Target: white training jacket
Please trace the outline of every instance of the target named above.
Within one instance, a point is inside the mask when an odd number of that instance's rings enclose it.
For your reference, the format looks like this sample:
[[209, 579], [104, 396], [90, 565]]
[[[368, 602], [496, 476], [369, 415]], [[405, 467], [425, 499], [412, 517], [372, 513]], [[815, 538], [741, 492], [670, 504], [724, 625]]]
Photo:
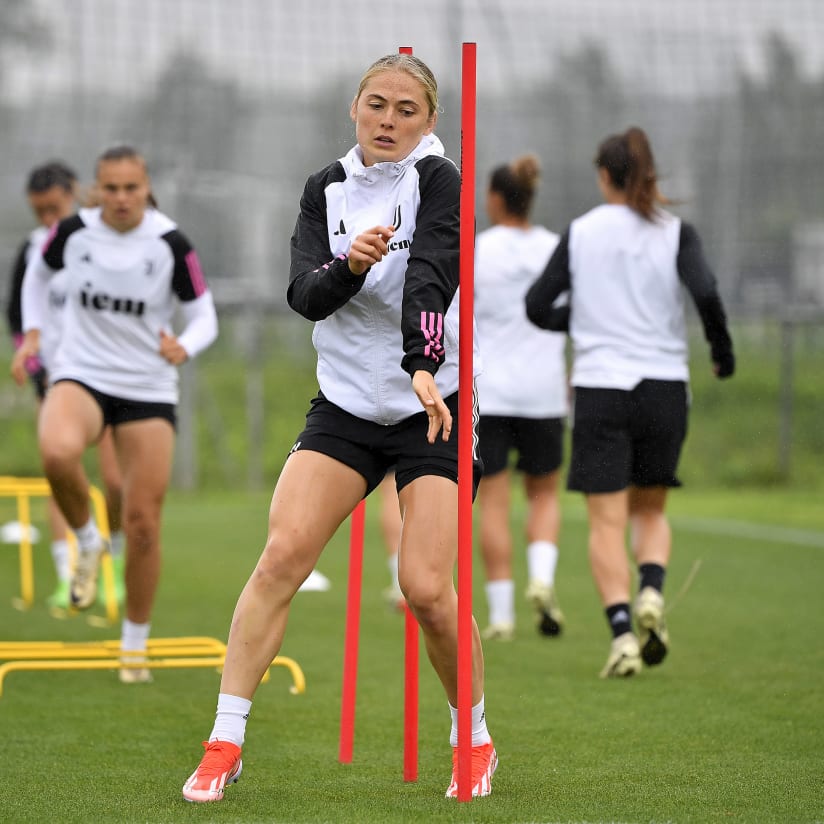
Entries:
[[[443, 398], [458, 390], [459, 299], [459, 229], [460, 175], [453, 162], [445, 158], [442, 144], [436, 136], [428, 134], [404, 160], [364, 166], [359, 146], [308, 179], [301, 199], [300, 212], [291, 241], [291, 270], [287, 298], [291, 307], [315, 323], [313, 341], [318, 355], [317, 378], [324, 397], [357, 417], [382, 424], [394, 424], [423, 410], [411, 386], [411, 374], [422, 368], [432, 373]], [[395, 226], [389, 254], [362, 276], [351, 275], [346, 257], [354, 236], [378, 224]], [[480, 356], [473, 336], [475, 374], [480, 369]]]
[[[724, 309], [718, 293], [716, 280], [706, 261], [695, 228], [664, 210], [659, 210], [650, 221], [626, 205], [604, 203], [573, 221], [562, 237], [542, 275], [528, 291], [526, 299], [527, 315], [534, 324], [557, 331], [568, 328], [575, 355], [570, 383], [577, 387], [631, 390], [644, 379], [687, 382], [689, 375], [683, 287], [690, 293], [696, 305], [719, 377], [732, 375], [735, 361]], [[558, 300], [568, 292], [568, 304], [561, 306]]]
[[537, 419], [566, 417], [568, 409], [565, 353], [566, 336], [562, 333], [541, 330], [527, 319], [524, 299], [528, 289], [543, 271], [560, 237], [542, 226], [519, 227], [495, 225], [477, 235], [475, 254], [475, 299], [474, 308], [483, 360], [483, 372], [477, 379], [480, 414]]
[[61, 335], [49, 371], [50, 383], [62, 379], [78, 380], [103, 393], [130, 400], [176, 404], [178, 399], [178, 369], [159, 354], [160, 331], [172, 334], [173, 315], [179, 306], [185, 327], [177, 339], [191, 358], [211, 344], [217, 336], [217, 319], [212, 296], [205, 281], [196, 252], [171, 219], [153, 208], [147, 210], [141, 223], [129, 232], [118, 232], [103, 222], [99, 208], [85, 209], [55, 225], [42, 249], [28, 264], [22, 287], [23, 330], [45, 329], [50, 320], [48, 312], [48, 282], [61, 269], [62, 286], [66, 294]]

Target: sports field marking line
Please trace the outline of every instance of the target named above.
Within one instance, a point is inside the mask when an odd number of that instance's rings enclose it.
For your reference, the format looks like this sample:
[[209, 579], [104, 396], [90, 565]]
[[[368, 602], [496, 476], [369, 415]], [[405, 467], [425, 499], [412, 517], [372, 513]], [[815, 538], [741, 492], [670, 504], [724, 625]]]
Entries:
[[[667, 515], [674, 528], [681, 530], [705, 534], [724, 535], [767, 542], [790, 544], [824, 549], [824, 531], [783, 526], [772, 524], [761, 524], [754, 522], [715, 518]], [[569, 507], [564, 510], [565, 517], [578, 521], [587, 521], [586, 511]]]
[[708, 534], [718, 534], [770, 542], [794, 544], [819, 548], [824, 548], [824, 532], [774, 525], [763, 525], [750, 522], [712, 518], [676, 517], [671, 519], [674, 526], [684, 530]]

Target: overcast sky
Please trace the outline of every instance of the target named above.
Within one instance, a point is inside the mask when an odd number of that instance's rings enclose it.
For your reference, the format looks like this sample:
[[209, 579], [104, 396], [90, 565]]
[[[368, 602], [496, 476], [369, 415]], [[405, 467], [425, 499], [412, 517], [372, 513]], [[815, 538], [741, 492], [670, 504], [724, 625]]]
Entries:
[[763, 44], [767, 31], [779, 31], [798, 51], [801, 70], [819, 76], [824, 72], [824, 0], [402, 0], [312, 0], [307, 4], [290, 0], [29, 0], [54, 33], [53, 50], [46, 56], [18, 52], [6, 67], [6, 94], [18, 99], [78, 82], [131, 91], [152, 81], [172, 53], [185, 49], [198, 54], [246, 86], [261, 88], [288, 86], [308, 92], [336, 77], [351, 75], [353, 84], [372, 59], [408, 44], [429, 63], [442, 83], [459, 82], [461, 41], [478, 43], [478, 88], [528, 83], [550, 72], [560, 53], [575, 51], [585, 40], [605, 40], [613, 63], [625, 79], [688, 93], [712, 84], [729, 83], [739, 65], [756, 75], [763, 67]]

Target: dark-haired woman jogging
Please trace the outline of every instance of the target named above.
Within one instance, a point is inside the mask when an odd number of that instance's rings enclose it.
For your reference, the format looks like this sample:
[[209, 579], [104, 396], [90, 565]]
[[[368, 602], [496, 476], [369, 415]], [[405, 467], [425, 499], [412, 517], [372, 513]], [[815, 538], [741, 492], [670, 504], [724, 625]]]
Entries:
[[[671, 531], [665, 512], [668, 489], [681, 485], [675, 473], [688, 426], [688, 356], [683, 286], [696, 305], [710, 349], [713, 370], [720, 379], [734, 373], [735, 360], [725, 312], [695, 229], [661, 207], [669, 203], [659, 193], [652, 151], [646, 134], [637, 127], [603, 140], [595, 159], [599, 186], [605, 202], [571, 223], [543, 273], [526, 295], [527, 313], [532, 321], [543, 328], [568, 329], [573, 344], [572, 384], [574, 388], [573, 438], [568, 488], [585, 493], [589, 520], [590, 567], [614, 638], [601, 677], [630, 676], [665, 659], [670, 643], [664, 615], [663, 585], [671, 550]], [[637, 595], [630, 607], [630, 569], [625, 546], [627, 526], [640, 577]]]

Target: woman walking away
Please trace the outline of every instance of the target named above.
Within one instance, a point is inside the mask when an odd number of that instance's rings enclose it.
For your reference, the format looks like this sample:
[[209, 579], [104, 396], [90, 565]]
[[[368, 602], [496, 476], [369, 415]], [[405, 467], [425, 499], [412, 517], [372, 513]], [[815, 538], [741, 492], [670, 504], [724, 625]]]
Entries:
[[539, 158], [529, 153], [495, 169], [490, 177], [486, 202], [487, 212], [493, 225], [476, 237], [475, 308], [483, 358], [483, 372], [478, 379], [480, 418], [480, 451], [485, 471], [479, 489], [481, 549], [485, 569], [489, 624], [483, 632], [484, 639], [510, 640], [515, 631], [513, 544], [510, 527], [511, 503], [510, 452], [516, 453], [515, 469], [522, 474], [527, 506], [525, 530], [528, 577], [526, 592], [538, 631], [545, 636], [559, 636], [565, 620], [556, 596], [555, 581], [560, 526], [559, 479], [567, 401], [565, 335], [536, 328], [527, 318], [524, 305], [525, 292], [543, 270], [559, 240], [559, 235], [531, 222], [530, 217], [540, 176]]
[[[670, 645], [662, 593], [671, 551], [671, 530], [665, 512], [668, 490], [680, 485], [676, 472], [688, 424], [688, 355], [683, 286], [693, 298], [710, 348], [713, 372], [721, 379], [734, 373], [735, 360], [724, 308], [694, 227], [662, 208], [667, 202], [659, 192], [653, 155], [646, 133], [638, 127], [604, 139], [595, 158], [599, 186], [605, 202], [570, 223], [544, 272], [525, 297], [529, 319], [544, 329], [569, 329], [573, 347], [574, 422], [568, 488], [585, 493], [589, 524], [590, 567], [614, 638], [601, 677], [629, 676], [664, 660]], [[638, 593], [630, 610], [630, 569], [625, 546], [627, 526], [639, 575]], [[558, 298], [569, 292], [568, 305]]]

